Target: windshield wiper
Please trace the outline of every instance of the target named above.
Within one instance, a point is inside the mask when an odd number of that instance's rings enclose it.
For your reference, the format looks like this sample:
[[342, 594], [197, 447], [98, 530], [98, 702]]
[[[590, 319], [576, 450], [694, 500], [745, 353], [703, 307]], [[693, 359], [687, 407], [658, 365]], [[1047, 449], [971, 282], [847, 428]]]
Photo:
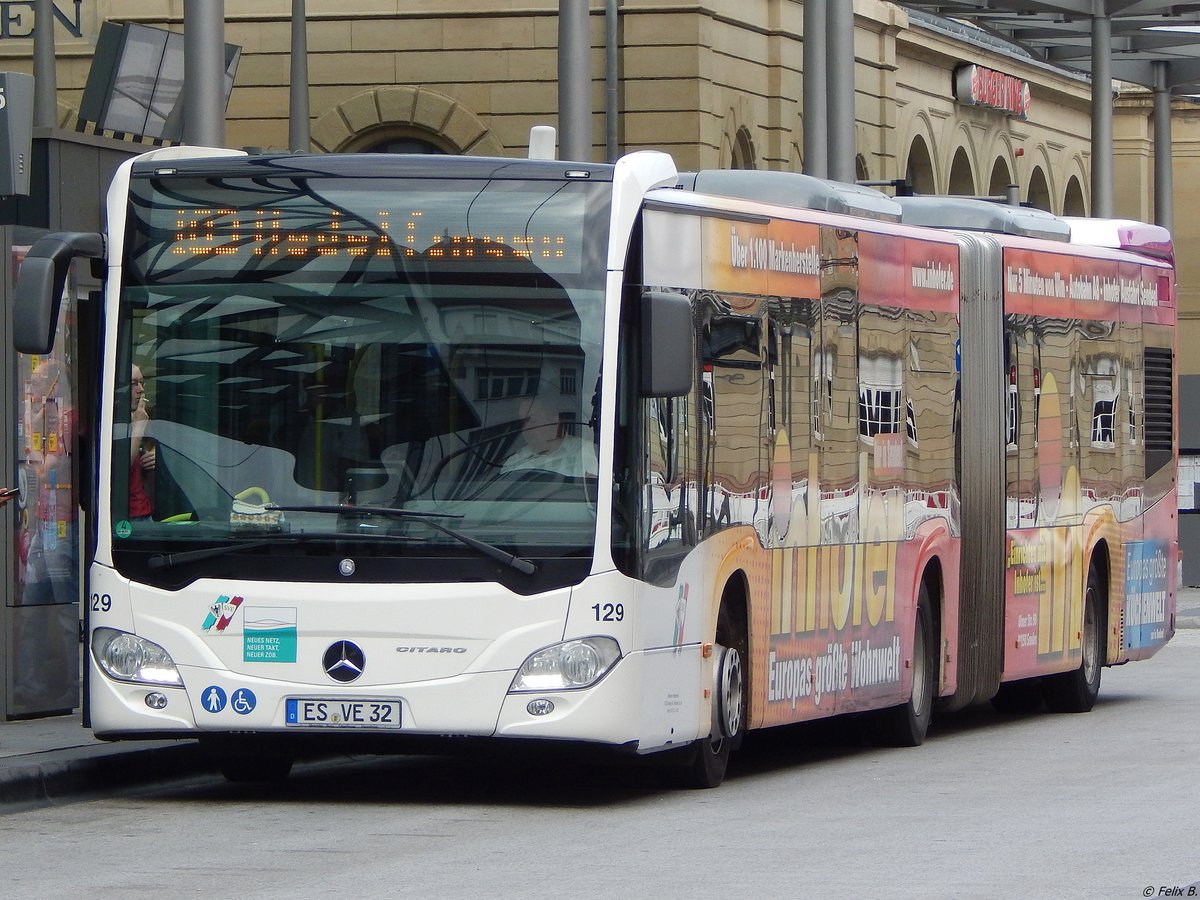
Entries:
[[148, 558], [146, 565], [150, 569], [168, 568], [178, 565], [209, 559], [239, 550], [251, 549], [271, 544], [290, 543], [298, 542], [301, 538], [292, 534], [279, 537], [237, 541], [194, 550], [157, 554]]
[[266, 504], [263, 508], [268, 511], [330, 513], [339, 515], [364, 517], [373, 515], [418, 521], [454, 539], [487, 557], [526, 575], [536, 574], [537, 568], [533, 562], [441, 524], [436, 518], [461, 518], [455, 515], [407, 510], [400, 508], [369, 506], [317, 505], [292, 505]]

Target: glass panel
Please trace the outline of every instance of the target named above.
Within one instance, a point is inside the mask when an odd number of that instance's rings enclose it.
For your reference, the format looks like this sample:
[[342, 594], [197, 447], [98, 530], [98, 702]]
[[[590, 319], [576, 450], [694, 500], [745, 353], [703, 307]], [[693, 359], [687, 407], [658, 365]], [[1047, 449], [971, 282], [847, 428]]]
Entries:
[[[79, 579], [77, 499], [73, 477], [77, 421], [72, 385], [75, 374], [69, 362], [73, 357], [75, 313], [75, 280], [71, 277], [60, 313], [53, 349], [48, 356], [17, 355], [18, 431], [16, 442], [18, 483], [16, 605], [78, 603]], [[18, 265], [28, 247], [21, 246], [13, 249]]]
[[[595, 526], [596, 428], [593, 396], [600, 370], [604, 272], [603, 242], [582, 236], [608, 217], [605, 185], [568, 182], [434, 182], [357, 179], [223, 181], [178, 178], [135, 181], [119, 333], [126, 357], [118, 371], [111, 522], [119, 547], [147, 541], [173, 544], [221, 541], [251, 533], [355, 536], [369, 553], [404, 555], [405, 540], [468, 556], [471, 549], [418, 519], [351, 512], [350, 505], [439, 515], [443, 525], [527, 556], [559, 556], [591, 551]], [[580, 384], [562, 378], [566, 370], [578, 373]]]

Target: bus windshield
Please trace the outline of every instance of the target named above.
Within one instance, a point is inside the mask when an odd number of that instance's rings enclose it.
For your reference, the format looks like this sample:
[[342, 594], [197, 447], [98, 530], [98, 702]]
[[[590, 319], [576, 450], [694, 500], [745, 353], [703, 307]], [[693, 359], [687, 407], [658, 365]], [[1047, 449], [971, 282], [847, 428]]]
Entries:
[[264, 548], [273, 557], [301, 556], [322, 540], [352, 543], [355, 555], [387, 560], [479, 556], [464, 537], [529, 558], [589, 557], [595, 534], [596, 406], [600, 370], [608, 184], [587, 181], [320, 177], [217, 177], [158, 172], [132, 179], [123, 261], [112, 459], [111, 523], [116, 561], [200, 550], [190, 558], [207, 558], [222, 546]]

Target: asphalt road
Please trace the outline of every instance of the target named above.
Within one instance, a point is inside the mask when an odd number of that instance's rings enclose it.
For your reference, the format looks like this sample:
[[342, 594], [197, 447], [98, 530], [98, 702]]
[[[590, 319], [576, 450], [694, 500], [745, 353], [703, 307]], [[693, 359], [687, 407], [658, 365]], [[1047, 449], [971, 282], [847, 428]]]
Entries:
[[1200, 803], [1195, 762], [1200, 733], [1200, 630], [1182, 631], [1154, 660], [1105, 671], [1100, 703], [1087, 715], [1002, 716], [983, 706], [941, 719], [922, 748], [899, 750], [874, 747], [852, 726], [777, 729], [752, 735], [722, 788], [712, 792], [666, 789], [654, 770], [603, 767], [541, 755], [494, 758], [364, 757], [303, 765], [278, 788], [229, 785], [208, 775], [69, 804], [0, 815], [0, 839], [6, 871], [5, 897], [161, 897], [218, 894], [243, 898], [508, 897], [729, 895], [755, 897], [1129, 897], [1186, 895], [1200, 878]]

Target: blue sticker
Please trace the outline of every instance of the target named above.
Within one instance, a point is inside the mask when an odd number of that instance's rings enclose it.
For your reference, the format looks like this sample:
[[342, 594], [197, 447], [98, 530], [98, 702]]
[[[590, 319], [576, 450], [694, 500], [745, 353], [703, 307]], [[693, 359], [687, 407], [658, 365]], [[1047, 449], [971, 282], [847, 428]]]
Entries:
[[218, 686], [212, 685], [203, 689], [202, 696], [202, 703], [205, 710], [210, 713], [219, 713], [225, 708], [227, 700], [225, 692]]
[[1166, 640], [1169, 554], [1167, 542], [1161, 539], [1127, 543], [1125, 559], [1125, 593], [1123, 622], [1124, 648], [1133, 649], [1151, 646]]
[[247, 607], [243, 617], [244, 663], [295, 663], [297, 659], [297, 632], [298, 612], [296, 608], [262, 607]]
[[242, 715], [246, 715], [253, 711], [256, 705], [256, 698], [254, 694], [250, 689], [244, 688], [238, 688], [233, 694], [230, 704], [235, 713]]

